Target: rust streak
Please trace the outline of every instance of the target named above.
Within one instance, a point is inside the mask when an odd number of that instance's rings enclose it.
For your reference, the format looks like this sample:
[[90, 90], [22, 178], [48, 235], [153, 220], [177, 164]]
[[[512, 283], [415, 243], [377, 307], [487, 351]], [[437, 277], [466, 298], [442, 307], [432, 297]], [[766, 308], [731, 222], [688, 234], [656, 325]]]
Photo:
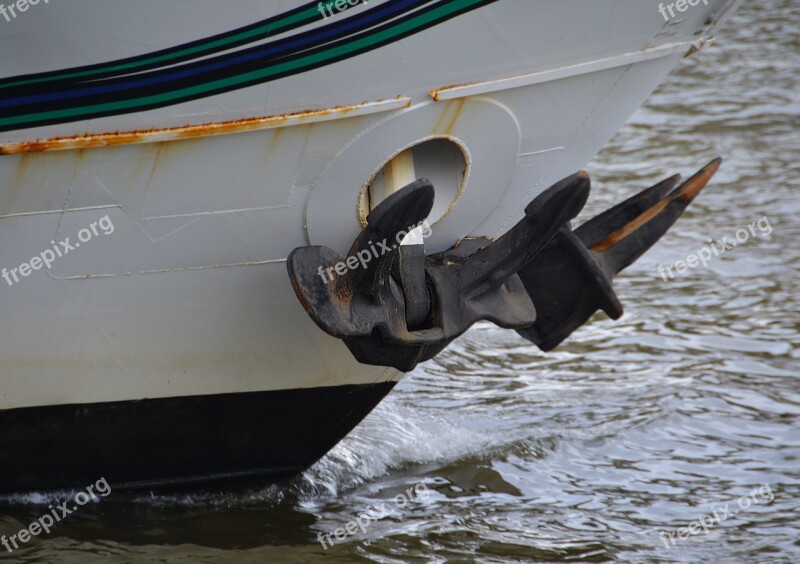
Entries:
[[19, 196], [27, 173], [29, 168], [29, 159], [26, 155], [22, 155], [18, 163], [14, 178], [8, 191], [6, 197], [3, 201], [0, 207], [0, 211], [4, 216], [12, 213]]
[[466, 102], [465, 98], [455, 100], [451, 101], [444, 105], [442, 110], [439, 115], [433, 128], [434, 135], [444, 135], [451, 136], [464, 108]]
[[0, 155], [9, 155], [64, 150], [105, 147], [152, 142], [173, 141], [244, 132], [282, 126], [289, 124], [300, 124], [333, 115], [346, 116], [362, 108], [368, 108], [374, 103], [369, 102], [352, 105], [339, 106], [323, 109], [310, 109], [289, 113], [246, 119], [155, 129], [78, 135], [40, 140], [0, 144]]
[[455, 101], [454, 108], [454, 112], [452, 118], [446, 128], [445, 135], [452, 135], [456, 125], [461, 116], [466, 102], [466, 98], [462, 98]]
[[721, 159], [715, 159], [673, 192], [630, 222], [591, 247], [591, 251], [600, 252], [605, 251], [620, 242], [663, 211], [669, 204], [678, 199], [690, 203], [708, 183], [718, 169], [721, 163]]
[[347, 275], [341, 276], [336, 272], [334, 270], [334, 276], [328, 284], [331, 297], [344, 307], [348, 307], [353, 298], [352, 280], [348, 280]]

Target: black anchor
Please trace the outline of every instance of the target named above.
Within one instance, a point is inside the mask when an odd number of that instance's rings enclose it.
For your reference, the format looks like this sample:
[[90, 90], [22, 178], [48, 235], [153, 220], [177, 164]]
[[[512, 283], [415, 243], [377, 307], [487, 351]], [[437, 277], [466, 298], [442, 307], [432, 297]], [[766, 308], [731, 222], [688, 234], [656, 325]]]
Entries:
[[[388, 197], [367, 216], [368, 225], [357, 238], [345, 258], [325, 246], [298, 247], [288, 256], [287, 265], [294, 291], [314, 322], [330, 335], [342, 339], [359, 362], [408, 370], [435, 356], [479, 319], [491, 321], [503, 328], [514, 329], [546, 351], [556, 346], [600, 309], [616, 319], [623, 310], [611, 286], [612, 278], [650, 248], [672, 225], [720, 166], [718, 158], [674, 191], [679, 177], [672, 177], [605, 212], [573, 231], [569, 223], [585, 205], [591, 185], [587, 173], [577, 173], [551, 186], [525, 208], [525, 217], [498, 240], [465, 239], [444, 253], [426, 256], [422, 245], [387, 245], [425, 220], [433, 207], [434, 189], [429, 181], [421, 178]], [[335, 266], [349, 263], [358, 267], [336, 270]]]

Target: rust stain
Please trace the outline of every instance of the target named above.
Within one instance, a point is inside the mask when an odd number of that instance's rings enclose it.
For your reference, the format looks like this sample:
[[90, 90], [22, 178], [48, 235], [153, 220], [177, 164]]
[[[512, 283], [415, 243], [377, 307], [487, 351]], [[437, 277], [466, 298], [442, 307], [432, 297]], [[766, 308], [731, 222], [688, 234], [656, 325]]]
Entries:
[[444, 119], [445, 120], [449, 110], [450, 106], [448, 105], [444, 105], [434, 125], [433, 129], [433, 133], [436, 134], [443, 128]]
[[445, 105], [434, 126], [433, 132], [438, 135], [444, 135], [451, 136], [457, 123], [461, 116], [466, 102], [466, 97], [453, 101]]
[[28, 166], [30, 161], [30, 157], [26, 154], [21, 155], [16, 168], [14, 183], [17, 184], [18, 182], [20, 185], [27, 172]]
[[454, 129], [457, 123], [461, 116], [466, 102], [466, 98], [461, 98], [453, 104], [454, 109], [453, 112], [453, 116], [446, 128], [445, 133], [447, 135], [452, 135]]
[[142, 210], [144, 210], [147, 204], [147, 200], [152, 188], [153, 181], [157, 172], [158, 166], [165, 148], [165, 143], [157, 143], [155, 154], [153, 156], [152, 166], [147, 180], [144, 193], [142, 199]]
[[[289, 113], [246, 119], [155, 129], [78, 135], [0, 145], [0, 155], [10, 155], [74, 149], [106, 147], [141, 143], [182, 140], [244, 132], [272, 127], [287, 121], [296, 121], [301, 125], [304, 121], [317, 119], [334, 114], [344, 116], [372, 104], [368, 102], [353, 105], [337, 106], [324, 109], [310, 109]], [[393, 100], [401, 100], [399, 96]]]
[[284, 132], [285, 128], [278, 128], [273, 130], [270, 140], [268, 142], [268, 147], [264, 158], [269, 158], [272, 152], [277, 148], [282, 137]]
[[353, 292], [347, 280], [340, 277], [337, 272], [337, 277], [333, 279], [329, 285], [331, 296], [343, 306], [349, 306], [352, 299]]
[[601, 252], [611, 248], [659, 214], [672, 202], [679, 199], [690, 203], [708, 183], [717, 171], [723, 160], [716, 159], [707, 165], [668, 196], [624, 226], [612, 233], [606, 238], [591, 247], [592, 251]]
[[17, 200], [20, 194], [29, 165], [30, 159], [27, 155], [21, 155], [20, 159], [17, 165], [13, 180], [9, 189], [6, 197], [3, 202], [2, 209], [2, 213], [5, 214], [12, 213]]

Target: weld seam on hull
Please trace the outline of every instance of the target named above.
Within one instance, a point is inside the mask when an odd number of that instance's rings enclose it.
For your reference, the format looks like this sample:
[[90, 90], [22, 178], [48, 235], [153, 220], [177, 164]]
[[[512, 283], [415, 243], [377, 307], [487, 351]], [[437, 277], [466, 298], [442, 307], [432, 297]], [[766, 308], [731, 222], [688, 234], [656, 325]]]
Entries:
[[273, 264], [285, 263], [287, 259], [272, 259], [261, 261], [242, 262], [236, 263], [198, 266], [156, 269], [143, 271], [134, 271], [119, 273], [93, 274], [60, 277], [54, 276], [48, 271], [48, 275], [51, 279], [58, 280], [78, 280], [108, 278], [149, 274], [159, 274], [176, 272], [195, 271], [209, 270], [225, 268], [252, 266], [261, 266]]
[[91, 206], [75, 208], [65, 209], [43, 210], [27, 212], [19, 212], [0, 215], [0, 219], [20, 217], [43, 215], [62, 214], [72, 212], [79, 212], [112, 209], [119, 209], [119, 205], [114, 204], [110, 205]]

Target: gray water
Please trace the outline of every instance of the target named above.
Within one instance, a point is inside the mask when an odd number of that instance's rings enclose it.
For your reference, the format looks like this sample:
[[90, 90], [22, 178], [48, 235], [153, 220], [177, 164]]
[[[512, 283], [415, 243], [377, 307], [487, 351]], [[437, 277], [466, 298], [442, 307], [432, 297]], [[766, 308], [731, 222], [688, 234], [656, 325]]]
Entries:
[[[716, 45], [686, 61], [588, 168], [596, 185], [585, 216], [596, 213], [675, 170], [688, 174], [718, 154], [727, 158], [719, 174], [667, 238], [617, 280], [617, 291], [626, 305], [626, 315], [617, 323], [599, 316], [555, 352], [546, 355], [509, 332], [479, 325], [438, 359], [415, 371], [336, 449], [292, 484], [181, 496], [117, 494], [68, 518], [53, 532], [12, 555], [17, 561], [82, 562], [184, 561], [189, 562], [529, 562], [533, 561], [800, 562], [800, 392], [798, 338], [798, 230], [800, 170], [800, 4], [786, 0], [750, 1], [723, 27]], [[708, 263], [664, 281], [657, 268], [684, 259], [712, 239], [736, 240], [736, 233], [760, 220], [746, 240]], [[17, 531], [42, 514], [54, 499], [37, 495], [4, 501], [0, 509], [0, 531]], [[325, 551], [317, 539], [365, 513], [376, 518], [355, 534]], [[679, 530], [708, 515], [705, 528], [693, 526], [693, 536]], [[416, 486], [405, 504], [391, 499]]]

